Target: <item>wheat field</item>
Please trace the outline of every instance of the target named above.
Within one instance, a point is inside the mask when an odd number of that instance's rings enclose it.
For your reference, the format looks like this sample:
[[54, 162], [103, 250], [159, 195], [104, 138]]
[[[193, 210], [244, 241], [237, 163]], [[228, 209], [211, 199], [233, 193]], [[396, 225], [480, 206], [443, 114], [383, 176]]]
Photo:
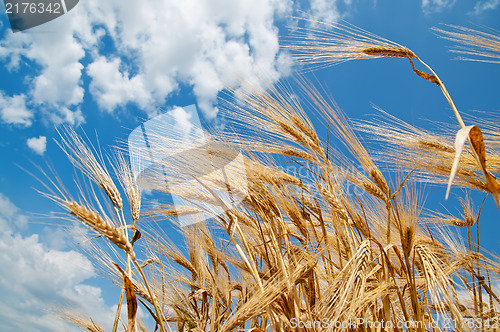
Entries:
[[[456, 136], [414, 127], [388, 115], [378, 123], [357, 122], [347, 118], [326, 93], [300, 75], [296, 76], [294, 89], [284, 83], [262, 89], [249, 85], [244, 92], [230, 91], [221, 106], [235, 131], [212, 131], [209, 138], [218, 148], [209, 151], [212, 157], [225, 160], [241, 153], [244, 166], [231, 170], [239, 181], [231, 181], [229, 193], [243, 198], [239, 204], [229, 206], [217, 193], [227, 189], [227, 183], [217, 175], [205, 174], [196, 184], [165, 187], [162, 193], [179, 195], [192, 203], [184, 207], [163, 205], [148, 209], [125, 152], [120, 148], [108, 161], [72, 129], [61, 130], [60, 146], [72, 164], [88, 182], [72, 195], [63, 183], [49, 175], [44, 194], [67, 211], [67, 217], [90, 228], [95, 233], [83, 248], [115, 286], [121, 290], [113, 331], [147, 330], [137, 314], [139, 306], [159, 331], [468, 331], [500, 331], [499, 296], [496, 286], [500, 272], [500, 259], [481, 246], [479, 239], [479, 220], [482, 202], [472, 201], [469, 191], [480, 191], [492, 196], [498, 206], [500, 199], [500, 185], [494, 175], [500, 171], [500, 123], [482, 119], [466, 124], [439, 76], [412, 50], [351, 25], [318, 23], [311, 28], [300, 29], [284, 46], [305, 70], [315, 70], [349, 61], [382, 58], [402, 58], [408, 60], [412, 72], [440, 88], [461, 127]], [[451, 26], [436, 32], [459, 45], [456, 51], [481, 61], [499, 62], [500, 48], [499, 35]], [[463, 188], [462, 214], [454, 215], [425, 209], [424, 199], [429, 181]], [[154, 221], [168, 219], [175, 224], [180, 217], [190, 219], [190, 224], [179, 229], [185, 239], [181, 246], [173, 244]], [[88, 331], [105, 331], [90, 318], [60, 308], [60, 317]], [[167, 160], [158, 162], [172, 171], [185, 172], [188, 167], [193, 178], [198, 178], [197, 167]], [[385, 146], [384, 153], [368, 150], [359, 138], [366, 133]], [[312, 117], [322, 119], [325, 128], [313, 127]], [[152, 173], [148, 181], [161, 181], [162, 173]], [[169, 148], [184, 143], [168, 140]], [[206, 204], [217, 207], [216, 212], [205, 208]]]

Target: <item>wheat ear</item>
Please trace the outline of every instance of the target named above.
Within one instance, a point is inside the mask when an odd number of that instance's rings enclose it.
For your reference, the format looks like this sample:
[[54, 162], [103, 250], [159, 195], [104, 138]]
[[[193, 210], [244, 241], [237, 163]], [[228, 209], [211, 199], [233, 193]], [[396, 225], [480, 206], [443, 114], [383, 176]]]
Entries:
[[118, 247], [128, 253], [132, 253], [132, 246], [123, 233], [109, 223], [105, 220], [97, 213], [78, 203], [74, 201], [67, 201], [63, 203], [68, 210], [70, 214], [74, 215], [79, 220], [85, 224], [89, 226], [102, 235], [108, 239]]

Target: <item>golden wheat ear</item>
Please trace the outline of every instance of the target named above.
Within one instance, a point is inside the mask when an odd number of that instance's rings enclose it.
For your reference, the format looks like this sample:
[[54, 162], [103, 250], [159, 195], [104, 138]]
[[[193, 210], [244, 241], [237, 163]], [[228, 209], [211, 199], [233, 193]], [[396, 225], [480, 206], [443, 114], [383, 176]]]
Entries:
[[80, 204], [74, 201], [65, 201], [61, 203], [68, 211], [71, 215], [75, 216], [78, 220], [92, 228], [101, 235], [105, 237], [118, 247], [128, 253], [132, 254], [132, 245], [121, 231], [103, 218], [99, 214]]
[[[342, 23], [330, 24], [323, 22], [318, 22], [314, 21], [314, 27], [298, 28], [296, 34], [291, 38], [291, 42], [284, 45], [284, 49], [290, 50], [291, 58], [296, 61], [304, 65], [307, 69], [314, 70], [334, 65], [351, 60], [380, 58], [384, 57], [397, 58], [404, 58], [410, 61], [413, 71], [419, 76], [429, 81], [438, 85], [442, 84], [434, 73], [430, 74], [417, 69], [414, 64], [412, 59], [415, 58], [421, 61], [413, 51], [402, 45], [381, 37], [348, 23]], [[313, 21], [305, 20], [308, 23]]]
[[316, 70], [353, 60], [387, 57], [412, 58], [416, 57], [415, 53], [409, 49], [401, 45], [378, 36], [346, 22], [333, 24], [303, 19], [298, 20], [304, 22], [307, 27], [299, 27], [289, 39], [285, 41], [283, 47], [286, 51], [290, 51], [290, 55], [293, 60], [303, 65], [306, 70]]
[[130, 207], [131, 216], [135, 224], [138, 220], [140, 216], [141, 200], [141, 189], [137, 183], [132, 172], [131, 165], [126, 159], [125, 155], [121, 152], [117, 152], [115, 156], [115, 161], [112, 166], [125, 193]]
[[122, 198], [108, 171], [105, 166], [102, 156], [99, 156], [92, 147], [87, 144], [75, 131], [73, 128], [67, 127], [63, 127], [62, 129], [58, 129], [61, 139], [61, 141], [57, 143], [67, 156], [71, 163], [104, 191], [114, 206], [121, 210], [123, 206]]

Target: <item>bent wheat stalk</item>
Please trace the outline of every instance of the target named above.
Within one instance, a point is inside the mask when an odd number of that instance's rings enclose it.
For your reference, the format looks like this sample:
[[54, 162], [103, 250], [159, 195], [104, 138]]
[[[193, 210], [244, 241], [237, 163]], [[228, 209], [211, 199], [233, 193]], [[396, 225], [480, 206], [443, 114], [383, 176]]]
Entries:
[[[414, 72], [419, 76], [439, 86], [444, 96], [451, 107], [462, 130], [466, 130], [466, 126], [457, 108], [446, 87], [434, 70], [411, 50], [396, 43], [373, 34], [352, 25], [344, 24], [329, 24], [322, 22], [312, 22], [320, 27], [299, 28], [298, 39], [295, 44], [285, 45], [285, 49], [293, 50], [292, 57], [302, 63], [315, 65], [322, 63], [328, 66], [351, 60], [386, 57], [394, 58], [395, 57], [408, 59]], [[500, 211], [500, 185], [487, 169], [480, 147], [483, 143], [472, 138], [468, 134], [465, 136], [471, 147], [473, 155], [485, 178], [490, 192], [493, 196]], [[497, 40], [492, 35], [472, 38], [468, 38], [463, 34], [452, 33], [441, 30], [437, 30], [449, 39], [456, 40], [471, 44], [473, 39], [477, 42], [473, 46], [481, 45], [483, 48], [487, 44], [494, 49], [498, 50]], [[431, 72], [429, 73], [416, 69], [413, 59], [417, 60]], [[455, 175], [452, 170], [449, 176], [448, 193]], [[460, 158], [461, 153], [457, 150], [456, 161]], [[462, 132], [458, 131], [457, 136], [457, 141]], [[309, 23], [313, 21], [303, 20]], [[493, 46], [490, 45], [493, 40]]]

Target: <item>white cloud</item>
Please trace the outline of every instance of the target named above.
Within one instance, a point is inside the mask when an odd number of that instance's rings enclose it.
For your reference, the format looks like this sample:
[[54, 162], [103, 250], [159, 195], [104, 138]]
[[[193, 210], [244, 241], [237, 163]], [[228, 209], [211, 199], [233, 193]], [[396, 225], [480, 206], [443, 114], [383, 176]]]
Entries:
[[326, 22], [335, 22], [340, 19], [340, 14], [338, 10], [337, 11], [336, 1], [322, 0], [311, 0], [310, 4], [311, 8], [311, 14], [315, 19]]
[[16, 231], [17, 227], [26, 223], [27, 218], [21, 214], [19, 210], [7, 197], [0, 193], [0, 265], [2, 269], [0, 276], [0, 292], [2, 296], [0, 303], [0, 319], [2, 326], [2, 331], [75, 331], [79, 330], [65, 323], [50, 313], [51, 306], [63, 306], [67, 309], [88, 313], [98, 323], [106, 322], [108, 326], [113, 319], [113, 309], [105, 305], [101, 295], [101, 289], [85, 282], [96, 274], [91, 262], [83, 255], [72, 250], [59, 250], [53, 249], [40, 242], [38, 235], [24, 236]]
[[496, 9], [500, 4], [500, 0], [487, 0], [485, 1], [477, 2], [474, 7], [473, 11], [471, 12], [475, 15], [479, 15], [486, 11]]
[[32, 47], [25, 55], [35, 61], [44, 68], [39, 75], [34, 78], [32, 91], [33, 101], [40, 104], [47, 104], [52, 106], [63, 105], [63, 106], [76, 105], [82, 102], [83, 98], [83, 88], [79, 85], [81, 78], [81, 73], [83, 66], [79, 61], [85, 54], [82, 45], [71, 35], [67, 33], [47, 33], [36, 35], [36, 42], [46, 47]]
[[[77, 124], [82, 123], [82, 116], [79, 112], [78, 106], [83, 102], [84, 90], [82, 83], [82, 72], [83, 66], [80, 62], [86, 54], [85, 46], [96, 45], [99, 33], [92, 34], [87, 31], [93, 27], [87, 24], [85, 15], [68, 15], [62, 16], [55, 20], [30, 30], [15, 34], [8, 30], [5, 34], [4, 39], [0, 41], [0, 58], [8, 62], [8, 69], [12, 71], [27, 70], [26, 77], [20, 75], [20, 81], [25, 81], [29, 85], [26, 94], [33, 108], [38, 107], [49, 120], [61, 120], [65, 122]], [[71, 116], [63, 115], [68, 112], [75, 113]]]
[[27, 222], [27, 218], [19, 213], [19, 209], [5, 196], [0, 192], [0, 230], [10, 231], [14, 228], [25, 228]]
[[[0, 58], [6, 62], [10, 70], [18, 70], [28, 60], [35, 64], [30, 70], [36, 69], [27, 79], [30, 85], [28, 95], [34, 105], [40, 106], [51, 121], [77, 124], [85, 121], [79, 107], [83, 103], [85, 74], [90, 78], [90, 93], [101, 109], [111, 112], [131, 102], [147, 112], [151, 112], [163, 106], [168, 97], [177, 91], [180, 84], [191, 86], [202, 110], [212, 117], [216, 112], [216, 98], [221, 89], [228, 87], [237, 88], [241, 81], [255, 81], [261, 78], [276, 80], [287, 70], [285, 58], [279, 54], [278, 32], [275, 21], [292, 13], [293, 0], [201, 0], [136, 2], [131, 0], [112, 0], [108, 1], [88, 0], [80, 3], [66, 15], [40, 26], [18, 34], [8, 32], [0, 44]], [[315, 0], [315, 15], [328, 13], [328, 17], [337, 18], [336, 7], [323, 8], [324, 0]], [[103, 48], [103, 35], [107, 41]]]
[[[265, 75], [277, 79], [280, 75], [276, 66], [276, 62], [279, 51], [277, 30], [274, 24], [275, 15], [283, 15], [292, 4], [287, 0], [247, 0], [238, 2], [223, 0], [188, 0], [183, 2], [173, 1], [156, 2], [149, 4], [137, 3], [133, 2], [128, 5], [123, 5], [123, 1], [110, 1], [90, 9], [114, 14], [102, 19], [103, 23], [118, 46], [118, 52], [111, 58], [96, 57], [87, 72], [92, 79], [92, 87], [91, 92], [100, 106], [108, 111], [132, 101], [145, 110], [151, 110], [163, 104], [168, 96], [177, 91], [179, 82], [192, 86], [200, 107], [207, 114], [212, 115], [216, 113], [215, 105], [218, 92], [227, 86], [236, 87], [242, 81]], [[133, 57], [135, 70], [133, 74], [124, 64]], [[148, 22], [147, 27], [142, 22]]]
[[142, 80], [142, 75], [137, 75], [131, 78], [126, 71], [120, 71], [121, 58], [107, 59], [101, 55], [92, 63], [87, 67], [87, 73], [92, 79], [90, 86], [90, 90], [101, 109], [111, 112], [118, 107], [124, 106], [129, 102], [135, 102], [144, 109], [148, 109], [148, 107], [153, 101], [148, 91], [146, 91]]
[[0, 41], [0, 60], [9, 60], [6, 67], [9, 71], [14, 71], [19, 69], [21, 60], [21, 56], [26, 52], [25, 48], [31, 38], [29, 34], [14, 34], [6, 29], [6, 33], [3, 40]]
[[446, 9], [446, 8], [450, 8], [455, 4], [456, 0], [422, 0], [422, 6], [421, 4], [422, 9], [425, 14], [430, 14], [440, 12]]
[[34, 151], [36, 153], [40, 155], [43, 155], [46, 150], [47, 138], [44, 136], [37, 137], [39, 138], [34, 137], [27, 139], [27, 143], [28, 147]]
[[9, 124], [21, 125], [27, 127], [32, 125], [32, 119], [34, 115], [32, 111], [27, 108], [26, 101], [26, 96], [23, 94], [15, 95], [11, 97], [7, 96], [0, 90], [0, 116], [3, 122]]

